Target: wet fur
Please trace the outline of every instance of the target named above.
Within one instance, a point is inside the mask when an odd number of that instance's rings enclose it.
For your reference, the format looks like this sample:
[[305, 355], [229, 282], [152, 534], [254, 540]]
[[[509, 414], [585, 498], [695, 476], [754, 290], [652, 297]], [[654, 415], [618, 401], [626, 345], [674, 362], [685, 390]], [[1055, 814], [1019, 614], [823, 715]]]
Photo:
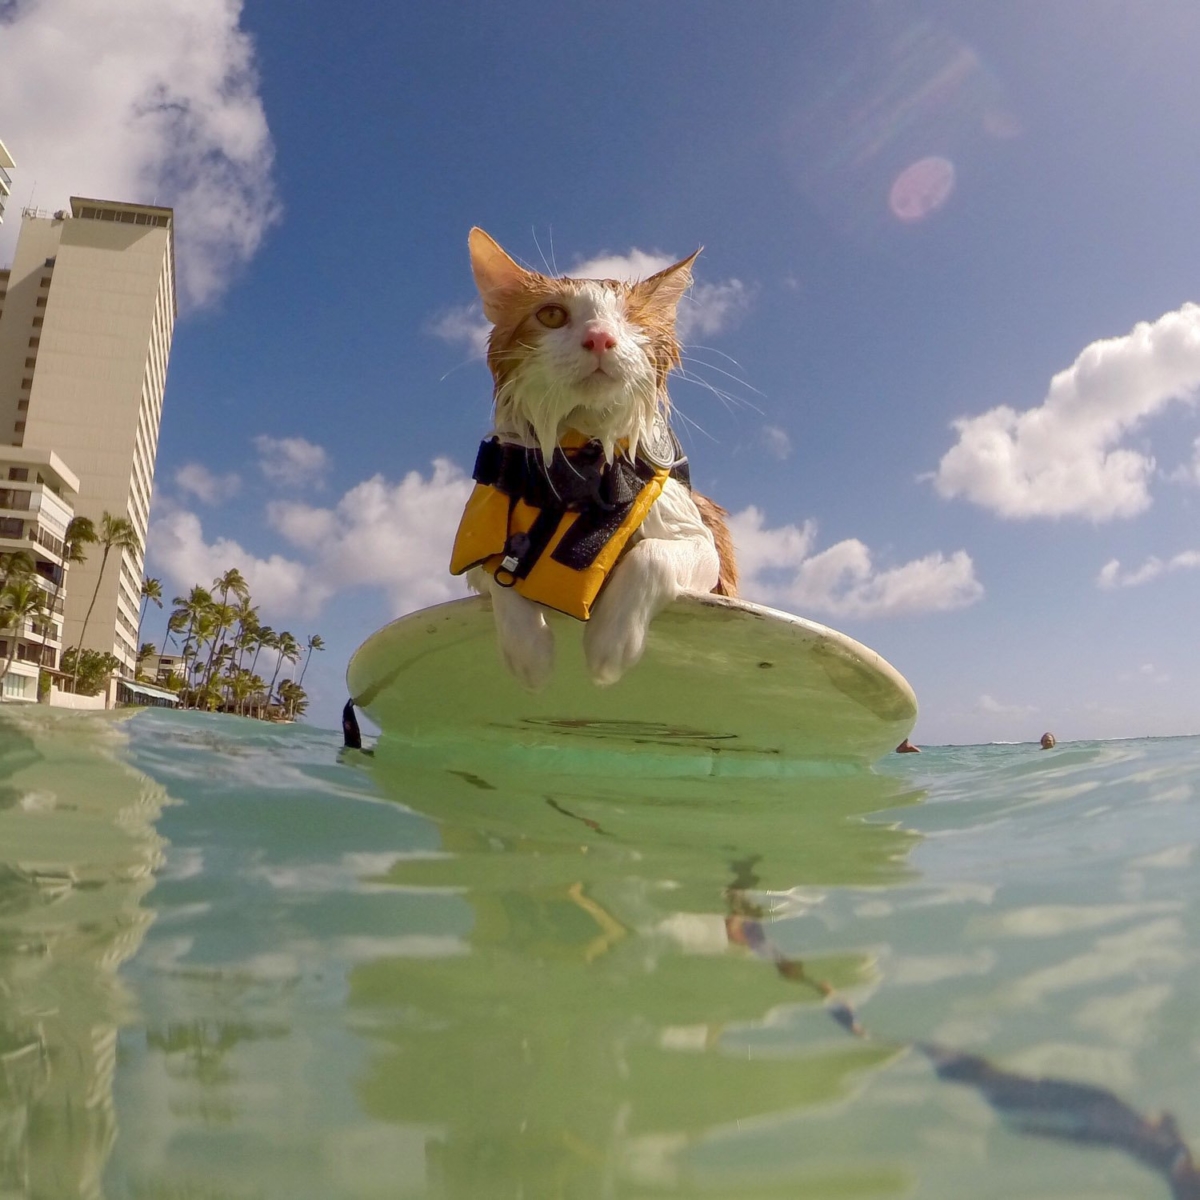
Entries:
[[[469, 241], [473, 271], [485, 314], [493, 324], [488, 343], [488, 362], [494, 380], [494, 431], [502, 440], [539, 448], [547, 459], [568, 429], [600, 441], [610, 462], [624, 439], [631, 457], [651, 430], [657, 414], [671, 411], [666, 378], [681, 360], [675, 329], [676, 306], [689, 285], [694, 255], [637, 283], [551, 277], [519, 267], [483, 230], [472, 229]], [[614, 682], [640, 658], [649, 624], [658, 611], [684, 590], [709, 590], [732, 597], [737, 593], [737, 569], [722, 507], [670, 480], [607, 582], [584, 633], [584, 649], [593, 679], [601, 685]], [[497, 584], [478, 568], [468, 576], [473, 587], [492, 598], [501, 655], [523, 684], [535, 690], [547, 681], [553, 669], [553, 637], [539, 605]], [[565, 309], [569, 319], [561, 327], [549, 328], [538, 315], [555, 306]], [[604, 351], [587, 349], [590, 334], [604, 333]]]

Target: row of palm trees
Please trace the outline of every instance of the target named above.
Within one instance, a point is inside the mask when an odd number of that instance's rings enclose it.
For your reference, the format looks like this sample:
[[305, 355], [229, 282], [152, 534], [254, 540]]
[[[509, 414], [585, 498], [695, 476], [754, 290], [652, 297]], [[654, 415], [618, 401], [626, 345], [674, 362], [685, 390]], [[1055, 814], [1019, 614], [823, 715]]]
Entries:
[[[187, 594], [174, 597], [163, 640], [164, 654], [169, 652], [172, 640], [179, 639], [182, 683], [180, 694], [182, 706], [223, 711], [270, 719], [293, 719], [304, 714], [308, 702], [302, 684], [312, 653], [325, 647], [319, 634], [310, 635], [303, 647], [290, 631], [276, 631], [261, 622], [244, 576], [233, 567], [214, 580], [210, 589], [196, 584]], [[158, 651], [153, 643], [141, 644], [141, 628], [149, 604], [164, 607], [161, 579], [145, 578], [142, 587], [142, 605], [138, 631], [139, 663]], [[257, 669], [264, 649], [274, 660], [269, 681]], [[303, 656], [298, 677], [295, 668]]]

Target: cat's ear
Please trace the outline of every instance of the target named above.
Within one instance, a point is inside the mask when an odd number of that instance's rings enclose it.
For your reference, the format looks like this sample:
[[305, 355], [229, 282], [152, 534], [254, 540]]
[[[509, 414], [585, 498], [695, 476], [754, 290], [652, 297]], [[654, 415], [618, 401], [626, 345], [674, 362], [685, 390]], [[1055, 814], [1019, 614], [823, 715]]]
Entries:
[[639, 304], [673, 314], [680, 300], [692, 283], [691, 266], [703, 248], [698, 248], [692, 255], [635, 284], [632, 290], [632, 296]]
[[498, 322], [505, 310], [505, 300], [529, 285], [532, 274], [517, 263], [502, 249], [498, 243], [480, 228], [475, 227], [470, 230], [468, 241], [473, 274], [482, 302], [485, 317], [494, 323]]

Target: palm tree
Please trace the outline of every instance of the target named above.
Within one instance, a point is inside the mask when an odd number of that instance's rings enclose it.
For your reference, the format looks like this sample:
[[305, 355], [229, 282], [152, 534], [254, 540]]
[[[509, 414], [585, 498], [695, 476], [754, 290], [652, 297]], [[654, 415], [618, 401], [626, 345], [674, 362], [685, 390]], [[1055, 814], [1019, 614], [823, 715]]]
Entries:
[[49, 615], [43, 625], [40, 657], [44, 661], [46, 643], [58, 606], [65, 570], [70, 565], [79, 565], [87, 560], [84, 547], [98, 540], [92, 519], [77, 515], [71, 519], [66, 528], [61, 556], [64, 562], [51, 579], [53, 586], [47, 607]]
[[249, 598], [249, 586], [238, 568], [231, 568], [221, 576], [213, 581], [213, 590], [221, 589], [223, 604], [227, 602], [229, 592], [233, 592], [241, 601]]
[[187, 596], [176, 596], [172, 602], [175, 607], [168, 622], [169, 628], [173, 623], [176, 627], [175, 632], [186, 629], [181, 649], [183, 676], [185, 687], [190, 687], [192, 676], [188, 666], [188, 659], [193, 633], [197, 623], [213, 604], [211, 594], [201, 586], [195, 585]]
[[224, 629], [232, 622], [234, 610], [228, 604], [228, 596], [231, 591], [243, 602], [249, 598], [249, 587], [238, 568], [231, 568], [212, 582], [214, 592], [219, 589], [221, 593], [220, 608], [218, 612], [218, 624], [206, 666], [205, 685], [207, 687], [212, 678], [215, 651]]
[[268, 626], [259, 626], [254, 635], [253, 642], [255, 646], [255, 654], [249, 669], [254, 672], [258, 658], [263, 648], [277, 648], [277, 638], [274, 630]]
[[[185, 642], [184, 651], [184, 661], [185, 677], [188, 681], [192, 699], [198, 702], [194, 706], [199, 707], [200, 691], [202, 690], [204, 666], [199, 662], [200, 652], [206, 642], [214, 638], [216, 627], [215, 606], [210, 602], [206, 608], [199, 612], [191, 626], [190, 637], [192, 639], [190, 663], [188, 657], [189, 646]], [[202, 677], [198, 685], [196, 678], [197, 673]]]
[[187, 621], [187, 614], [177, 610], [169, 614], [164, 636], [162, 654], [170, 653], [170, 643], [173, 637], [185, 628]]
[[244, 715], [243, 710], [248, 704], [253, 695], [263, 687], [263, 682], [260, 677], [243, 668], [235, 670], [228, 678], [230, 699], [239, 715]]
[[209, 610], [214, 622], [209, 652], [204, 668], [203, 687], [208, 688], [216, 677], [230, 649], [222, 636], [234, 621], [236, 611], [234, 607], [228, 604], [214, 602]]
[[268, 691], [268, 702], [275, 689], [275, 684], [282, 665], [285, 660], [295, 663], [299, 659], [300, 645], [289, 631], [282, 631], [277, 635], [276, 646], [279, 655]]
[[0, 587], [11, 578], [22, 578], [33, 574], [36, 569], [35, 560], [28, 550], [21, 549], [14, 551], [0, 553]]
[[262, 704], [269, 704], [270, 694], [266, 689], [266, 682], [255, 673], [257, 662], [263, 648], [278, 649], [278, 637], [273, 629], [268, 626], [259, 625], [255, 630], [251, 640], [255, 650], [249, 670], [259, 682], [251, 704], [252, 709], [254, 699], [260, 699], [259, 707], [261, 712]]
[[211, 658], [211, 668], [206, 665], [201, 684], [201, 698], [204, 707], [214, 712], [220, 705], [224, 687], [217, 685], [221, 683], [219, 672], [228, 663], [232, 661], [233, 647], [227, 642], [222, 641]]
[[45, 597], [40, 587], [31, 576], [9, 577], [0, 591], [0, 628], [10, 632], [7, 657], [0, 667], [0, 678], [6, 676], [16, 657], [22, 626], [26, 619], [44, 613]]
[[[135, 671], [135, 678], [144, 680], [148, 678], [142, 670], [142, 665], [145, 660], [156, 654], [157, 648], [154, 643], [148, 642], [140, 645], [137, 657]], [[149, 681], [156, 682], [156, 679]]]
[[106, 510], [102, 515], [97, 541], [103, 546], [102, 558], [92, 598], [84, 618], [77, 647], [76, 662], [72, 686], [73, 690], [77, 683], [81, 656], [87, 627], [98, 596], [108, 558], [113, 549], [137, 553], [140, 549], [140, 543], [134, 526], [127, 518], [114, 516]]
[[248, 596], [236, 608], [235, 615], [238, 631], [234, 639], [234, 643], [237, 650], [237, 662], [239, 668], [243, 667], [245, 654], [254, 643], [254, 638], [260, 626], [257, 607], [252, 605]]
[[160, 579], [147, 577], [142, 580], [141, 593], [142, 601], [135, 641], [140, 645], [140, 632], [149, 600], [153, 601], [159, 608], [163, 608], [162, 591], [162, 584]]
[[291, 680], [285, 680], [279, 684], [278, 697], [287, 717], [293, 720], [298, 716], [303, 714], [307, 707], [307, 697], [303, 688], [297, 683]]
[[252, 672], [247, 672], [250, 684], [250, 693], [247, 699], [246, 715], [254, 716], [255, 701], [257, 700], [261, 716], [261, 709], [267, 698], [265, 692], [266, 684], [262, 677]]
[[323, 640], [320, 635], [314, 634], [309, 636], [306, 644], [307, 652], [297, 685], [302, 686], [304, 676], [313, 651], [322, 651], [325, 647]]

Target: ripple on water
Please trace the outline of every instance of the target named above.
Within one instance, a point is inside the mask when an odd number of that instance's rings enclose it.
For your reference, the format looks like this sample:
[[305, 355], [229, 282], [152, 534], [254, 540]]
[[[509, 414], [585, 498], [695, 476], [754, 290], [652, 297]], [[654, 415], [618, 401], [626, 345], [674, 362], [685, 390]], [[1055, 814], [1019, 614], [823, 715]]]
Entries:
[[[1163, 1176], [1138, 1162], [1130, 1146], [1154, 1132], [1140, 1114], [1173, 1111], [1185, 1137], [1200, 1141], [1195, 1075], [1200, 1043], [1195, 795], [1200, 743], [1188, 738], [1100, 744], [934, 748], [864, 776], [777, 781], [556, 779], [498, 780], [485, 760], [446, 769], [387, 748], [340, 763], [335, 733], [194, 714], [146, 712], [130, 720], [4, 710], [0, 727], [0, 1191], [37, 1174], [47, 1195], [276, 1197], [694, 1196], [1169, 1197]], [[1054, 1121], [1077, 1121], [1090, 1084], [1126, 1126], [1124, 1151], [1018, 1133], [1035, 1076], [1062, 1081]]]

